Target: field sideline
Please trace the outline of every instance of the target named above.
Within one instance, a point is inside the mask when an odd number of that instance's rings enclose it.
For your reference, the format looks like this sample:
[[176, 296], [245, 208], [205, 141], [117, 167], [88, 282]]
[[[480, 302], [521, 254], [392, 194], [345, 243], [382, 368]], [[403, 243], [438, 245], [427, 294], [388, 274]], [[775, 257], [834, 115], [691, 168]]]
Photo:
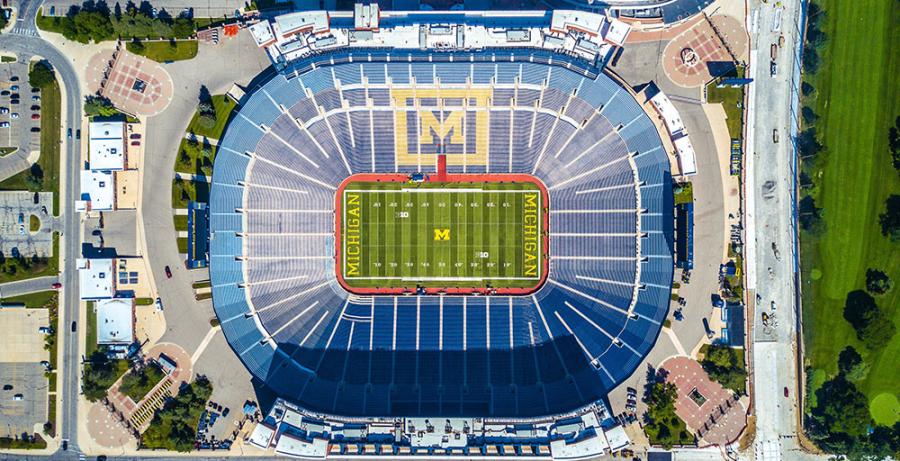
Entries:
[[[817, 1], [826, 15], [821, 24], [829, 40], [820, 50], [822, 68], [809, 80], [817, 90], [815, 101], [810, 103], [819, 117], [815, 124], [820, 140], [826, 147], [818, 166], [809, 173], [817, 187], [811, 191], [818, 207], [822, 208], [827, 230], [818, 241], [801, 234], [803, 258], [803, 318], [806, 365], [812, 367], [812, 399], [815, 390], [828, 377], [837, 373], [837, 355], [847, 345], [853, 345], [872, 367], [867, 379], [856, 384], [871, 402], [879, 396], [900, 394], [896, 359], [900, 354], [900, 333], [883, 350], [873, 354], [857, 340], [855, 333], [842, 314], [847, 292], [865, 288], [866, 268], [881, 269], [889, 274], [895, 287], [885, 295], [876, 297], [879, 306], [890, 314], [900, 329], [900, 245], [882, 236], [878, 218], [890, 193], [900, 193], [900, 179], [892, 167], [887, 141], [888, 131], [900, 113], [900, 88], [894, 79], [900, 74], [900, 29], [893, 25], [900, 23], [900, 7], [896, 1], [866, 0], [851, 2], [840, 0]], [[891, 411], [875, 415], [878, 423], [891, 424]], [[879, 406], [885, 402], [881, 396]]]

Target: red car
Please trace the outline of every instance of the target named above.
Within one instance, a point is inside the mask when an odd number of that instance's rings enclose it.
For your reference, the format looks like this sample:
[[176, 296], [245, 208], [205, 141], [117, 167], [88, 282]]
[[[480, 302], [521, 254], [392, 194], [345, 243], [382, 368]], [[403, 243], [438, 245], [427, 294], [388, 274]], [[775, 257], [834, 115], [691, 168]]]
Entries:
[[165, 266], [165, 273], [167, 277], [168, 278], [172, 278], [172, 274], [171, 270], [169, 266]]
[[40, 115], [38, 114], [32, 114], [31, 119], [34, 120], [40, 120]]
[[785, 397], [787, 398], [789, 396], [789, 392], [788, 387], [784, 387], [783, 392]]
[[58, 282], [56, 282], [52, 284], [52, 288], [55, 289], [60, 289], [62, 286], [62, 284]]

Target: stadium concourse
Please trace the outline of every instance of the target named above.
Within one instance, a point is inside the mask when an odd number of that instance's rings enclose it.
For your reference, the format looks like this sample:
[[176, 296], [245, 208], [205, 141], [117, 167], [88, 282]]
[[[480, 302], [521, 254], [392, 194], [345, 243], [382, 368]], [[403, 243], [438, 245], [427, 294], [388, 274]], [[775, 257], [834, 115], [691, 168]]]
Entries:
[[[632, 374], [655, 343], [668, 310], [673, 270], [673, 203], [669, 162], [658, 132], [630, 90], [602, 71], [602, 61], [566, 52], [518, 46], [509, 49], [421, 50], [345, 46], [286, 59], [269, 48], [278, 71], [247, 92], [221, 141], [214, 169], [210, 203], [210, 268], [214, 306], [229, 344], [258, 381], [282, 399], [251, 442], [283, 453], [323, 456], [325, 440], [342, 453], [378, 441], [377, 453], [433, 453], [435, 449], [470, 454], [491, 454], [491, 441], [516, 439], [515, 453], [540, 453], [549, 446], [554, 456], [595, 454], [624, 447], [604, 400], [608, 392]], [[448, 174], [522, 174], [537, 177], [549, 190], [550, 210], [548, 280], [528, 296], [379, 295], [364, 297], [346, 292], [337, 281], [335, 265], [335, 193], [346, 178], [359, 173], [434, 174], [439, 152], [446, 153]], [[303, 21], [296, 13], [275, 20], [283, 26]], [[585, 41], [562, 29], [558, 43]], [[287, 430], [270, 430], [290, 414], [295, 415]], [[377, 422], [389, 421], [387, 434], [376, 434]], [[408, 426], [402, 436], [393, 434], [394, 423]], [[492, 421], [507, 429], [490, 435]]]

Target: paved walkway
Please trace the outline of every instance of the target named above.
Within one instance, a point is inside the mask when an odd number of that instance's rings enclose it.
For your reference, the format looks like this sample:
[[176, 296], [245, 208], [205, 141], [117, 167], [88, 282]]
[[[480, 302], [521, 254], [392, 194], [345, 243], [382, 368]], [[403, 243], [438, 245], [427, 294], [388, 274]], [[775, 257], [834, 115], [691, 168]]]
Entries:
[[118, 51], [101, 51], [92, 57], [86, 70], [86, 79], [88, 87], [93, 91], [100, 90], [101, 94], [111, 100], [113, 104], [128, 113], [140, 116], [151, 116], [159, 114], [167, 107], [173, 98], [174, 88], [172, 78], [160, 64], [140, 56], [127, 52], [123, 44]]
[[731, 68], [733, 60], [746, 60], [748, 40], [742, 23], [732, 16], [719, 15], [711, 18], [698, 20], [693, 25], [673, 38], [665, 47], [662, 58], [664, 71], [671, 81], [682, 87], [699, 87], [714, 77]]
[[724, 446], [736, 440], [746, 425], [746, 410], [740, 402], [733, 398], [732, 392], [725, 389], [719, 384], [710, 380], [707, 374], [698, 362], [687, 357], [673, 357], [663, 362], [659, 368], [667, 372], [666, 381], [675, 384], [678, 389], [678, 397], [675, 403], [676, 413], [699, 438], [707, 445], [715, 445]]

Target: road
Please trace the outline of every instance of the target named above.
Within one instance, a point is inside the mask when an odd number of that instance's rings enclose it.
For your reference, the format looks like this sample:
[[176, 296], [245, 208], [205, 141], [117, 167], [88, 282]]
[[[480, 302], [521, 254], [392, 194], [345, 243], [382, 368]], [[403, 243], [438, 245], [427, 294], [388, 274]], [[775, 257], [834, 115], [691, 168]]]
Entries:
[[[50, 62], [64, 86], [65, 110], [61, 139], [65, 139], [65, 129], [81, 125], [81, 95], [77, 75], [68, 58], [47, 42], [38, 37], [34, 21], [39, 0], [22, 0], [18, 2], [19, 16], [16, 27], [8, 34], [0, 35], [0, 49], [16, 53], [40, 56]], [[78, 196], [78, 182], [81, 153], [79, 143], [64, 141], [65, 171], [64, 188], [61, 192], [61, 221], [64, 230], [60, 240], [62, 248], [61, 266], [63, 287], [60, 298], [60, 325], [67, 325], [78, 319], [79, 311], [78, 276], [75, 263], [80, 251], [80, 217], [71, 206]], [[79, 391], [79, 367], [80, 359], [78, 335], [67, 328], [62, 328], [62, 355], [59, 359], [60, 368], [58, 373], [62, 395], [62, 405], [57, 424], [62, 439], [68, 439], [70, 450], [77, 448], [77, 406]], [[55, 460], [62, 456], [53, 455]]]
[[0, 284], [0, 299], [28, 294], [38, 292], [51, 290], [53, 284], [58, 282], [59, 277], [55, 276], [45, 276]]
[[[757, 432], [752, 456], [758, 461], [795, 460], [813, 456], [800, 452], [798, 440], [800, 408], [798, 399], [800, 384], [798, 378], [797, 344], [801, 340], [798, 327], [800, 305], [796, 293], [797, 260], [795, 224], [793, 217], [795, 194], [793, 150], [791, 146], [791, 128], [797, 121], [791, 110], [791, 87], [797, 84], [795, 62], [799, 31], [796, 24], [800, 9], [800, 0], [790, 0], [779, 2], [784, 8], [779, 14], [774, 3], [751, 0], [748, 24], [751, 36], [750, 75], [754, 80], [749, 86], [746, 151], [748, 167], [746, 182], [747, 274], [748, 297], [756, 304], [753, 325], [752, 349], [754, 397]], [[776, 57], [776, 76], [770, 75], [771, 45], [778, 42], [780, 37], [785, 37]], [[770, 317], [764, 324], [762, 318], [763, 311]]]

